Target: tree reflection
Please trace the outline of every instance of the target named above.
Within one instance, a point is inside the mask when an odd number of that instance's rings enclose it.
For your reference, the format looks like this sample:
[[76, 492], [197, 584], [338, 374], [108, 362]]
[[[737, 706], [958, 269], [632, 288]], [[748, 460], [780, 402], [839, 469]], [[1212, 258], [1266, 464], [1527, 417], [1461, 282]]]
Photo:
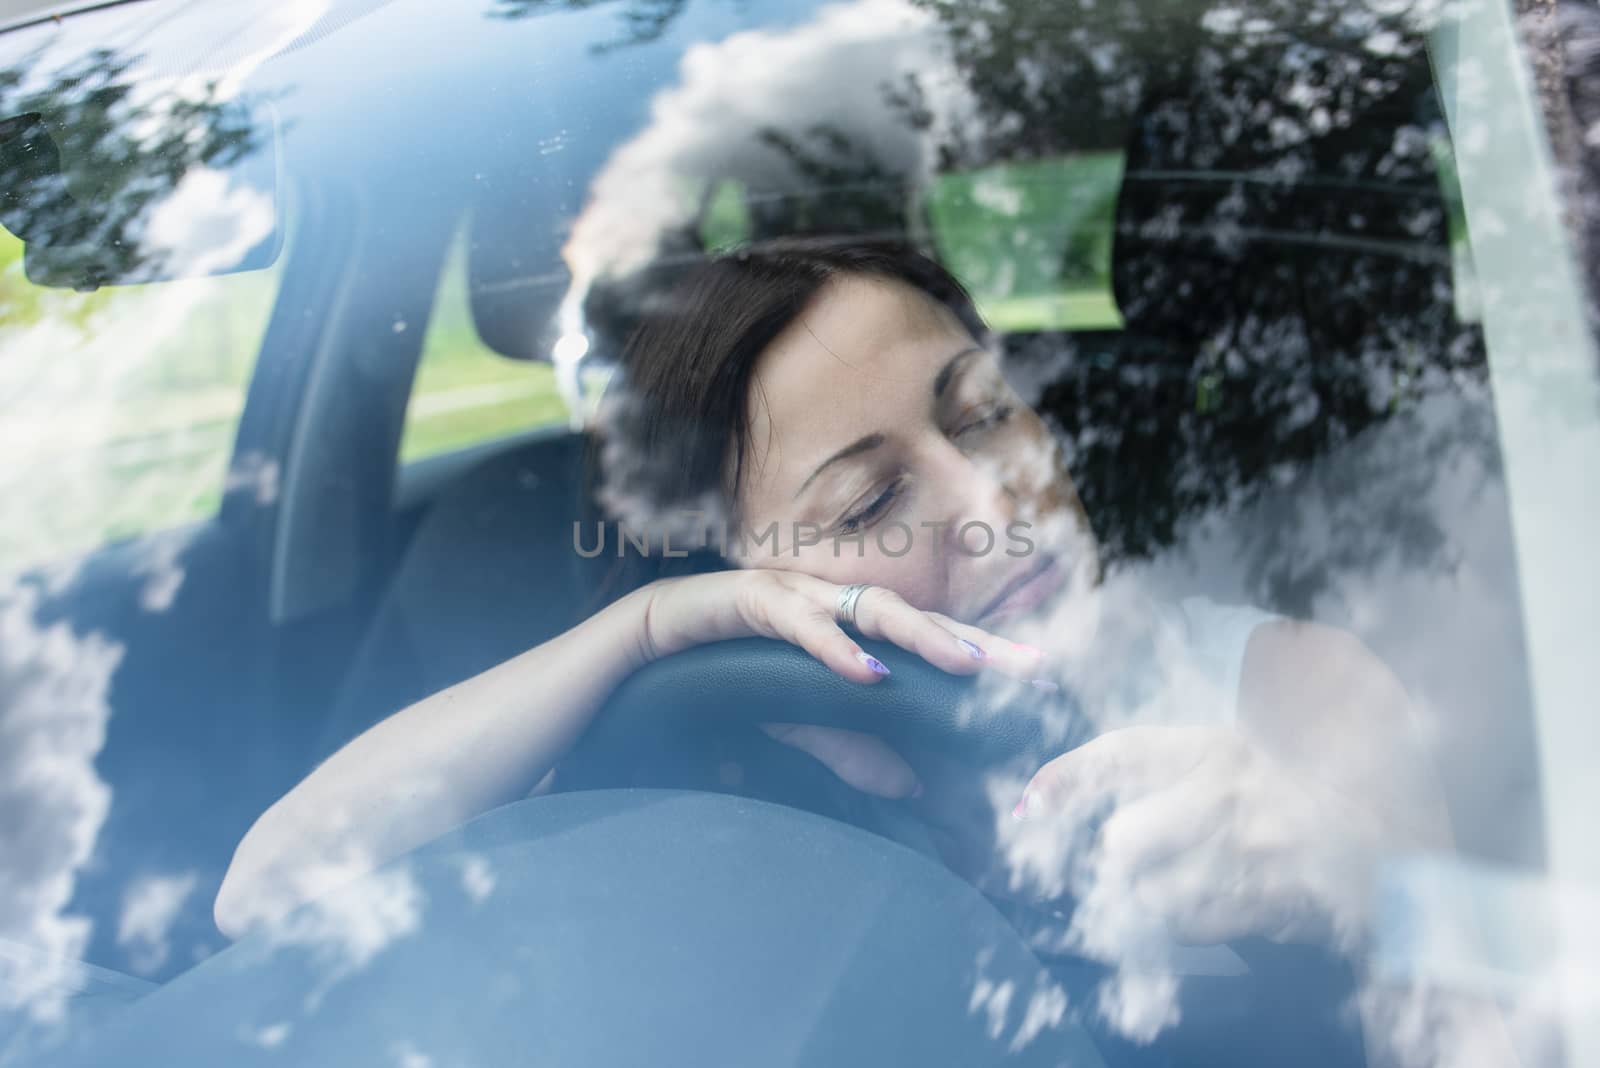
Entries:
[[1557, 85], [1563, 92], [1568, 117], [1564, 137], [1556, 139], [1558, 161], [1566, 171], [1568, 206], [1582, 235], [1583, 275], [1587, 282], [1591, 328], [1600, 328], [1600, 133], [1600, 27], [1600, 12], [1593, 4], [1569, 1], [1558, 5], [1553, 25], [1543, 25], [1547, 42], [1556, 54]]
[[185, 177], [199, 170], [229, 168], [262, 146], [246, 110], [218, 96], [214, 86], [192, 94], [144, 92], [131, 74], [138, 58], [100, 50], [41, 79], [25, 63], [0, 75], [0, 224], [37, 248], [30, 256], [30, 274], [43, 274], [47, 283], [93, 289], [100, 284], [154, 279], [167, 269], [170, 250], [149, 238], [150, 211], [173, 195]]
[[[1053, 345], [1069, 353], [1067, 371], [1044, 391], [1042, 404], [1067, 430], [1087, 501], [1110, 552], [1126, 557], [1148, 556], [1177, 542], [1187, 523], [1302, 478], [1310, 467], [1434, 390], [1458, 390], [1483, 377], [1483, 353], [1477, 328], [1458, 321], [1446, 206], [1431, 146], [1442, 136], [1428, 110], [1426, 68], [1359, 67], [1362, 93], [1344, 93], [1337, 63], [1316, 55], [1293, 72], [1257, 67], [1208, 75], [1201, 69], [1172, 88], [1151, 92], [1131, 123], [1122, 192], [1118, 202], [1112, 284], [1127, 327], [1119, 338]], [[1348, 564], [1372, 563], [1398, 545], [1419, 565], [1446, 539], [1403, 476], [1349, 486], [1338, 496], [1341, 530], [1369, 526], [1382, 515], [1382, 539], [1347, 538], [1336, 554]], [[1303, 571], [1293, 583], [1282, 576], [1304, 562], [1262, 557], [1253, 567], [1275, 605], [1308, 612], [1317, 583]], [[1462, 422], [1435, 448], [1486, 447], [1485, 426]], [[1313, 88], [1298, 96], [1283, 91], [1297, 76]], [[1363, 562], [1350, 557], [1359, 544], [1379, 553]]]
[[[619, 15], [623, 33], [612, 40], [591, 46], [595, 52], [601, 52], [650, 43], [660, 39], [686, 8], [688, 0], [621, 0], [622, 5]], [[538, 16], [560, 11], [579, 11], [612, 4], [620, 0], [498, 0], [489, 13], [493, 18], [518, 19]]]
[[[1198, 10], [1193, 4], [1067, 5], [1011, 0], [978, 6], [946, 0], [913, 0], [939, 20], [982, 120], [941, 153], [954, 166], [1116, 144], [1125, 149], [1125, 175], [1116, 211], [1112, 286], [1128, 329], [1118, 337], [1037, 336], [1012, 340], [1021, 360], [1066, 365], [1043, 392], [1042, 405], [1065, 429], [1087, 504], [1109, 552], [1124, 559], [1151, 556], [1177, 543], [1190, 522], [1282, 484], [1435, 388], [1455, 388], [1483, 374], [1479, 334], [1456, 320], [1450, 225], [1433, 148], [1444, 139], [1423, 46], [1428, 6], [1248, 3]], [[1286, 561], [1261, 558], [1255, 566], [1274, 602], [1305, 611], [1317, 584], [1309, 575], [1285, 578]], [[1344, 495], [1351, 516], [1386, 514], [1414, 498], [1400, 480], [1382, 479]], [[1426, 515], [1414, 512], [1383, 529], [1423, 557], [1445, 540]], [[1360, 538], [1340, 546], [1347, 558]]]
[[751, 239], [824, 233], [896, 234], [906, 227], [907, 176], [897, 173], [868, 145], [831, 123], [817, 123], [793, 134], [771, 125], [759, 131], [759, 141], [783, 158], [786, 174], [795, 180], [798, 191], [751, 196]]
[[[1152, 0], [1135, 4], [1055, 3], [1050, 0], [1000, 0], [980, 5], [957, 0], [909, 0], [936, 18], [949, 42], [952, 59], [977, 98], [985, 121], [977, 126], [967, 149], [1010, 158], [1053, 154], [1121, 141], [1117, 133], [1151, 86], [1260, 67], [1278, 77], [1321, 65], [1337, 75], [1329, 84], [1342, 102], [1365, 93], [1368, 85], [1387, 76], [1381, 68], [1404, 69], [1422, 55], [1421, 29], [1438, 16], [1440, 5], [1429, 0], [1406, 4], [1347, 3], [1334, 0], [1246, 0], [1209, 6], [1184, 0]], [[1234, 115], [1262, 133], [1270, 116], [1258, 109], [1292, 107], [1302, 103], [1263, 98], [1236, 101], [1245, 108]]]

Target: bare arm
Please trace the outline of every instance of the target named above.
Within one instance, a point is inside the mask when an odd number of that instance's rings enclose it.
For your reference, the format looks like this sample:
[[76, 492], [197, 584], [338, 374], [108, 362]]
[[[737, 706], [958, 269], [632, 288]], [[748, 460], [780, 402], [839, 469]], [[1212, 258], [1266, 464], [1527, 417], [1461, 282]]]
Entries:
[[[487, 810], [526, 796], [551, 770], [622, 678], [651, 660], [698, 644], [746, 636], [768, 636], [800, 646], [838, 674], [857, 683], [875, 683], [883, 670], [831, 617], [838, 586], [806, 575], [749, 569], [656, 582], [614, 603], [569, 632], [384, 719], [338, 751], [258, 819], [236, 849], [213, 908], [218, 927], [231, 938], [359, 876]], [[1005, 671], [1007, 654], [998, 652], [992, 661], [971, 651], [991, 636], [914, 608], [886, 590], [874, 589], [858, 602], [856, 620], [863, 634], [893, 642], [948, 672], [968, 674], [991, 662]], [[872, 750], [842, 744], [847, 733], [811, 727], [774, 728], [774, 737], [810, 753], [851, 784], [870, 789]], [[898, 796], [915, 788], [914, 774], [904, 768], [876, 769]], [[1012, 669], [1037, 668], [1031, 660]]]
[[586, 725], [596, 707], [624, 676], [644, 663], [646, 592], [642, 591], [622, 599], [564, 634], [383, 720], [341, 749], [261, 816], [238, 845], [213, 909], [218, 927], [231, 937], [353, 878], [480, 813], [526, 795], [554, 765]]

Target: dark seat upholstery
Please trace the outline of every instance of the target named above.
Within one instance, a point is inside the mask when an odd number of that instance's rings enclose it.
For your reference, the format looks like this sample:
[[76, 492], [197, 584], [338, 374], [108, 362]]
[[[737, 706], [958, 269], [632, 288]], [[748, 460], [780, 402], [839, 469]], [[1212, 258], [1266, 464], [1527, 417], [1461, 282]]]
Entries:
[[566, 434], [542, 438], [482, 462], [428, 506], [393, 577], [342, 688], [317, 755], [324, 756], [389, 713], [499, 663], [561, 632], [583, 616], [607, 560], [584, 561], [573, 549], [573, 524], [581, 515], [585, 450], [581, 435]]

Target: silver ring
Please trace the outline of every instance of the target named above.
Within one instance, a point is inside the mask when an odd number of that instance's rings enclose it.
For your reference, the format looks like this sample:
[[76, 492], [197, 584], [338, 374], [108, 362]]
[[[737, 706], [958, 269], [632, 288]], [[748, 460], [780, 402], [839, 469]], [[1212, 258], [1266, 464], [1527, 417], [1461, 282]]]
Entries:
[[870, 584], [862, 583], [857, 583], [840, 588], [837, 598], [834, 616], [837, 622], [842, 626], [856, 626], [855, 614], [858, 602], [863, 592], [870, 588]]

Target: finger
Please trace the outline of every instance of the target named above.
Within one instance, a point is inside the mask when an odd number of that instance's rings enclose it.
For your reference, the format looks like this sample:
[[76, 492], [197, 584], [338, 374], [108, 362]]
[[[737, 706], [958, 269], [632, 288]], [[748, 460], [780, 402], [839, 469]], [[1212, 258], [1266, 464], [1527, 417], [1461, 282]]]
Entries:
[[817, 587], [838, 588], [810, 577], [766, 575], [745, 585], [741, 613], [754, 633], [795, 644], [845, 679], [866, 684], [874, 683], [890, 673], [888, 668], [861, 648], [818, 603]]
[[893, 592], [881, 587], [871, 587], [863, 592], [857, 602], [855, 617], [857, 627], [864, 635], [889, 641], [951, 674], [970, 675], [982, 669], [988, 658], [982, 647], [948, 631], [928, 613], [914, 607]]
[[1229, 824], [1222, 792], [1190, 775], [1173, 785], [1119, 806], [1102, 824], [1097, 845], [1098, 861], [1103, 869], [1122, 878], [1136, 878], [1171, 864], [1180, 864], [1211, 849], [1213, 841]]
[[1045, 764], [1030, 781], [1013, 813], [1020, 819], [1049, 818], [1076, 821], [1113, 803], [1148, 794], [1164, 785], [1174, 783], [1206, 758], [1211, 751], [1229, 744], [1221, 735], [1232, 732], [1190, 727], [1138, 726], [1109, 731]]
[[1228, 868], [1215, 860], [1204, 863], [1196, 862], [1171, 864], [1137, 878], [1132, 882], [1132, 893], [1139, 906], [1162, 918], [1170, 935], [1179, 942], [1192, 945], [1215, 945], [1253, 935], [1283, 941], [1320, 931], [1324, 913], [1318, 902], [1291, 881], [1264, 878], [1261, 873]]
[[846, 784], [863, 792], [891, 799], [898, 799], [920, 795], [922, 789], [915, 773], [901, 757], [876, 737], [851, 730], [799, 724], [775, 723], [763, 725], [762, 729], [776, 740], [805, 752], [823, 764]]
[[1042, 678], [1045, 668], [1045, 657], [1042, 651], [1033, 646], [1015, 642], [972, 625], [964, 623], [937, 612], [928, 612], [929, 616], [942, 627], [960, 639], [964, 639], [978, 646], [984, 651], [991, 666], [1005, 675], [1031, 682]]
[[845, 677], [859, 683], [875, 683], [890, 672], [890, 668], [860, 646], [836, 624], [833, 618], [812, 610], [794, 618], [788, 626], [787, 639]]
[[1161, 919], [1168, 934], [1178, 942], [1188, 944], [1214, 944], [1251, 933], [1235, 888], [1207, 864], [1193, 862], [1186, 864], [1174, 864], [1126, 883], [1131, 900], [1142, 910]]

